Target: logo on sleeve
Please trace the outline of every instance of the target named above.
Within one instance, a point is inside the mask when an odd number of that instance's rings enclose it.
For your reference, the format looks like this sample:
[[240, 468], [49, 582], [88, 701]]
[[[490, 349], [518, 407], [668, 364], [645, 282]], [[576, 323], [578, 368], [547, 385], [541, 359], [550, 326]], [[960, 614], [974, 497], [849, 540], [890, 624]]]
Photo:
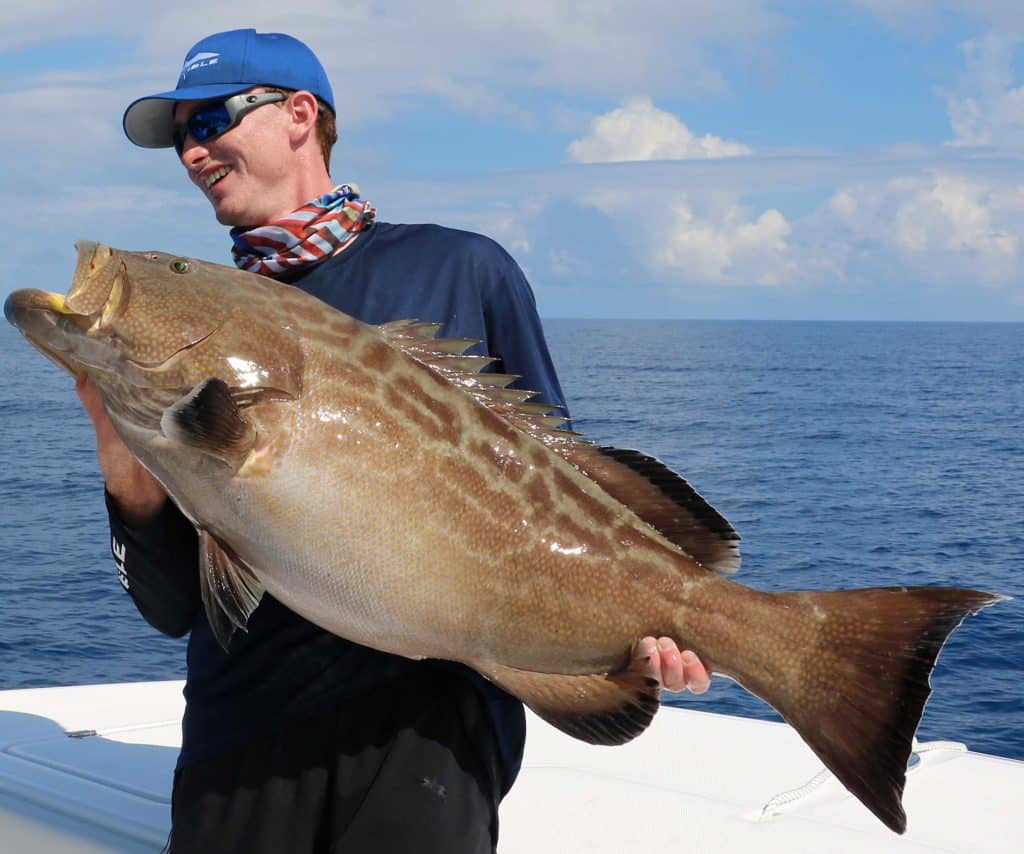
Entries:
[[219, 63], [219, 54], [214, 52], [198, 52], [185, 60], [180, 76], [183, 80], [190, 72]]
[[118, 542], [116, 538], [112, 537], [111, 543], [112, 547], [112, 551], [117, 569], [119, 582], [126, 591], [130, 589], [125, 564], [126, 548], [124, 544]]

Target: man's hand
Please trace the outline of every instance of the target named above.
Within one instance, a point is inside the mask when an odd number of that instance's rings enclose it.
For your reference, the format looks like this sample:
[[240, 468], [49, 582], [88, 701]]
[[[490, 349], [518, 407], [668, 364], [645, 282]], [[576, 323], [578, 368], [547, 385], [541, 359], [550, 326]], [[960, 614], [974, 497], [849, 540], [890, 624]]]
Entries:
[[76, 391], [96, 430], [98, 458], [108, 491], [115, 501], [124, 519], [130, 524], [142, 524], [153, 519], [163, 507], [167, 496], [161, 485], [134, 457], [116, 432], [104, 406], [100, 393], [91, 379], [82, 373], [76, 379]]
[[658, 639], [647, 637], [637, 643], [633, 653], [633, 660], [630, 667], [643, 672], [659, 681], [665, 690], [676, 692], [688, 690], [696, 694], [701, 694], [707, 691], [710, 685], [710, 675], [698, 657], [691, 651], [680, 652], [675, 642], [671, 638], [663, 637]]

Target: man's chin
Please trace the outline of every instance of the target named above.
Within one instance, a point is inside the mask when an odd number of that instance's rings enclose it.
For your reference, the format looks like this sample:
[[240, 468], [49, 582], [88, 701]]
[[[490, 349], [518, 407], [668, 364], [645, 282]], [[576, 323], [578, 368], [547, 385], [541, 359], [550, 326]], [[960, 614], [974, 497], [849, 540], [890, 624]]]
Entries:
[[214, 205], [214, 211], [217, 221], [222, 225], [230, 227], [246, 226], [249, 225], [245, 217], [238, 212], [221, 206]]

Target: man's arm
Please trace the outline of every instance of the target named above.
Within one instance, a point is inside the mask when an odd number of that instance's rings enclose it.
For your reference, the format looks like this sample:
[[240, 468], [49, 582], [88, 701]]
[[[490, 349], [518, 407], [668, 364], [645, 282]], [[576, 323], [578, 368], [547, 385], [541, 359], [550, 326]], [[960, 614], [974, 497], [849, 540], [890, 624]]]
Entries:
[[[509, 257], [494, 272], [496, 279], [485, 286], [485, 294], [489, 350], [502, 358], [501, 371], [519, 375], [523, 378], [515, 385], [537, 391], [539, 400], [565, 407], [565, 402], [543, 333], [532, 292], [519, 266]], [[692, 651], [680, 651], [673, 639], [648, 637], [640, 640], [634, 649], [631, 667], [659, 680], [666, 690], [677, 692], [687, 690], [697, 694], [705, 693], [710, 685], [710, 675], [701, 661]]]
[[158, 631], [179, 638], [190, 630], [200, 603], [197, 538], [193, 527], [169, 500], [161, 485], [136, 460], [115, 431], [96, 387], [88, 378], [81, 376], [76, 381], [76, 390], [96, 430], [98, 456], [106, 487], [106, 498], [111, 530], [111, 546], [121, 582], [146, 620]]

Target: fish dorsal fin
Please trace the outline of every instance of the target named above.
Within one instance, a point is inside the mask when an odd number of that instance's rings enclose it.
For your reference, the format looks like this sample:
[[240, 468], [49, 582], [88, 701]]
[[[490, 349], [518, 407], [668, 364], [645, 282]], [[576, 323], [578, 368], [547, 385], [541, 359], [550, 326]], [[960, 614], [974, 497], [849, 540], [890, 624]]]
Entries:
[[638, 451], [596, 446], [577, 433], [563, 428], [568, 419], [552, 412], [560, 407], [533, 400], [535, 392], [507, 387], [520, 377], [481, 370], [494, 360], [487, 356], [465, 356], [465, 351], [478, 342], [471, 339], [436, 339], [440, 325], [409, 319], [382, 325], [377, 328], [395, 345], [449, 379], [520, 430], [537, 438], [690, 556], [709, 569], [726, 575], [736, 572], [740, 566], [739, 534], [689, 483], [658, 460]]
[[166, 409], [161, 418], [161, 430], [170, 441], [192, 447], [218, 459], [237, 470], [255, 445], [256, 431], [252, 424], [241, 412], [240, 403], [225, 382], [218, 378], [208, 378], [193, 388], [190, 392]]
[[380, 324], [375, 327], [387, 337], [414, 337], [427, 340], [434, 339], [443, 324], [439, 323], [430, 323], [421, 321], [417, 318], [405, 318]]
[[509, 693], [521, 700], [543, 719], [569, 735], [592, 744], [617, 745], [630, 741], [646, 729], [659, 707], [660, 686], [657, 680], [633, 670], [624, 670], [613, 674], [569, 675], [533, 672], [500, 665], [481, 668], [482, 673]]
[[209, 531], [199, 530], [200, 575], [202, 599], [209, 623], [221, 647], [226, 651], [235, 629], [246, 629], [247, 621], [259, 603], [264, 591], [263, 585], [251, 570], [226, 547], [221, 544]]
[[484, 371], [483, 369], [498, 361], [497, 357], [482, 355], [465, 355], [468, 349], [481, 342], [477, 339], [459, 338], [436, 338], [441, 324], [420, 322], [414, 318], [382, 324], [376, 327], [391, 343], [413, 358], [431, 368], [524, 431], [542, 438], [554, 432], [565, 436], [576, 435], [558, 428], [569, 420], [564, 416], [547, 414], [561, 407], [530, 400], [538, 394], [528, 390], [507, 388], [518, 379], [518, 375]]
[[726, 575], [736, 572], [740, 566], [739, 535], [722, 515], [717, 511], [684, 479], [655, 458], [637, 451], [587, 444], [576, 441], [554, 444], [552, 449], [600, 486], [611, 496], [627, 506], [642, 519], [707, 568]]
[[655, 458], [637, 451], [596, 445], [574, 431], [561, 428], [569, 420], [563, 416], [543, 414], [556, 408], [543, 403], [524, 400], [520, 395], [532, 397], [535, 393], [509, 389], [469, 389], [471, 393], [520, 429], [534, 436], [618, 501], [628, 507], [644, 521], [708, 569], [723, 574], [734, 574], [740, 567], [739, 535], [726, 519], [717, 511], [683, 478]]

